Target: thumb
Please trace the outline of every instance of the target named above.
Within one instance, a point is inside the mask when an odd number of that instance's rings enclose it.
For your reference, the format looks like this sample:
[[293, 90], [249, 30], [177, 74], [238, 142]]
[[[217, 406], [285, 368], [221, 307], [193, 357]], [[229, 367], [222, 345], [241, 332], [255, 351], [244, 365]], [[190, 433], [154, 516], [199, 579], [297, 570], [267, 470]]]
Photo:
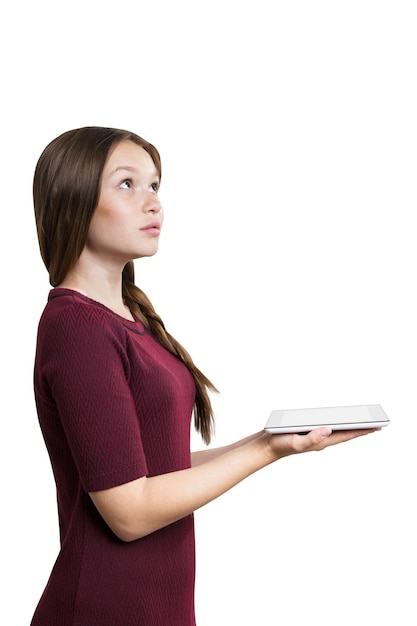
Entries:
[[328, 427], [321, 427], [311, 431], [308, 436], [310, 446], [315, 446], [321, 443], [325, 439], [329, 437], [332, 433], [332, 430]]

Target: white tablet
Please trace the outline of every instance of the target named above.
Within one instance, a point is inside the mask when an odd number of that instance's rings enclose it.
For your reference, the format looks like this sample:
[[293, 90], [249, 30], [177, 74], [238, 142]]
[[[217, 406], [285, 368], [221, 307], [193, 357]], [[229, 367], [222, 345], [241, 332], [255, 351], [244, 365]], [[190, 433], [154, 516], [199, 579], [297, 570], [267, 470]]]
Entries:
[[363, 429], [384, 427], [388, 425], [390, 421], [381, 406], [377, 404], [375, 405], [361, 405], [317, 408], [303, 409], [277, 410], [272, 411], [265, 427], [266, 431], [276, 434], [283, 433], [306, 433], [317, 427], [326, 426], [334, 430]]

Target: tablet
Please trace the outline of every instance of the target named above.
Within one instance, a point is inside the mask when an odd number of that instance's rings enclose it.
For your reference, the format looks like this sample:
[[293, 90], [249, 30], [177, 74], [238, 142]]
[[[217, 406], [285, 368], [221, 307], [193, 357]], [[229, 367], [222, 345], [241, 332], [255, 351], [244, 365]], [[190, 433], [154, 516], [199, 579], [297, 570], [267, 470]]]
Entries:
[[276, 434], [285, 433], [306, 433], [317, 427], [326, 426], [334, 430], [343, 430], [377, 428], [383, 427], [388, 425], [390, 421], [380, 405], [376, 404], [372, 405], [364, 405], [329, 407], [304, 409], [276, 410], [272, 411], [265, 427], [266, 431]]

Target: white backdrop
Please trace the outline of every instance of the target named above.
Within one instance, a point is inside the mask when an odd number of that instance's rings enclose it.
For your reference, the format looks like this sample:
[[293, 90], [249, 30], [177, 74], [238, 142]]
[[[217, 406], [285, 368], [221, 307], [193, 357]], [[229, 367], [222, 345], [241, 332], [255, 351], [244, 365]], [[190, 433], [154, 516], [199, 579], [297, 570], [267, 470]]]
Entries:
[[[0, 624], [27, 626], [59, 549], [53, 477], [37, 421], [32, 392], [32, 367], [37, 323], [50, 286], [37, 247], [31, 197], [32, 172], [41, 150], [56, 134], [83, 125], [108, 125], [131, 129], [157, 145], [164, 161], [161, 197], [167, 215], [158, 256], [137, 263], [137, 283], [148, 293], [171, 332], [190, 350], [196, 362], [222, 391], [216, 400], [217, 434], [213, 445], [221, 445], [262, 428], [271, 409], [380, 402], [393, 422], [384, 431], [326, 452], [284, 460], [258, 473], [196, 514], [197, 558], [196, 611], [199, 626], [402, 624], [417, 624], [414, 571], [417, 554], [415, 537], [416, 335], [416, 162], [417, 128], [415, 2], [400, 0], [186, 1], [78, 1], [66, 4], [41, 1], [10, 4], [1, 9], [2, 117], [1, 179], [2, 183], [2, 394], [3, 398], [1, 556], [3, 587]], [[193, 435], [193, 449], [201, 445]]]

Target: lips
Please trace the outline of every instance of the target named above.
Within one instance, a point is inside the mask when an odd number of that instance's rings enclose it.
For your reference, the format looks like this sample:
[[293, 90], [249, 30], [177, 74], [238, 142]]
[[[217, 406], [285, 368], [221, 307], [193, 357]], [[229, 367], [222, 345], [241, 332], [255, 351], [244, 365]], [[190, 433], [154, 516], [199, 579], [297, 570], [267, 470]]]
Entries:
[[151, 235], [159, 235], [161, 230], [161, 223], [156, 221], [148, 224], [140, 229], [141, 231]]

